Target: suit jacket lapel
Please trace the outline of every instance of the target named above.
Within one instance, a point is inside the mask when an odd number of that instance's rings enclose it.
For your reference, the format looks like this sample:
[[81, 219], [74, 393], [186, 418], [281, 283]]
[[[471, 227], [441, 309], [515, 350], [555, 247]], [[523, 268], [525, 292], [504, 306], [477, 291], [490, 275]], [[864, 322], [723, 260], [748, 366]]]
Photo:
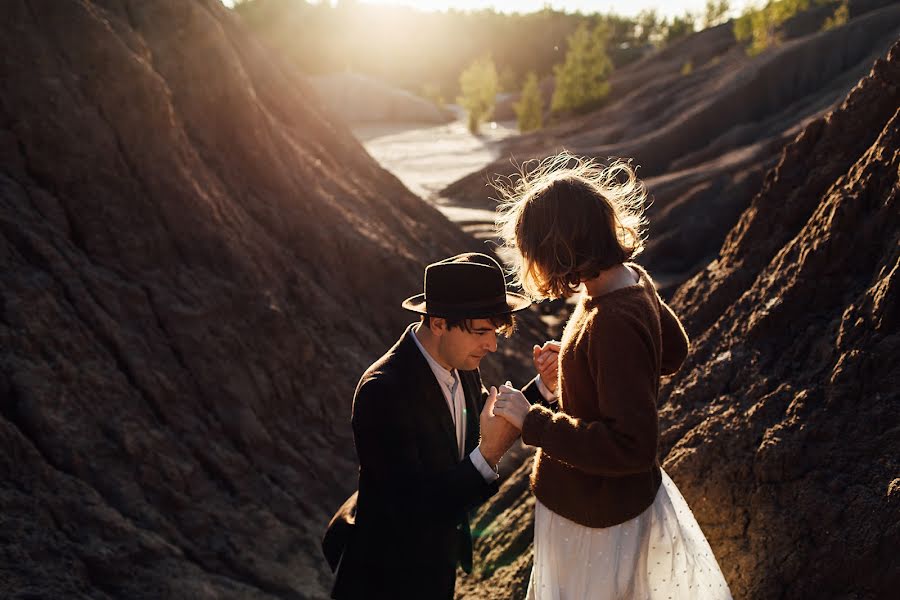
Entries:
[[409, 337], [413, 324], [407, 330], [403, 342], [398, 346], [398, 351], [403, 353], [405, 362], [408, 366], [410, 378], [414, 376], [417, 380], [415, 388], [421, 395], [421, 401], [416, 403], [421, 409], [421, 416], [427, 422], [437, 421], [440, 432], [441, 438], [437, 443], [449, 447], [455, 462], [459, 459], [455, 428], [447, 403], [436, 378], [427, 361], [413, 340]]

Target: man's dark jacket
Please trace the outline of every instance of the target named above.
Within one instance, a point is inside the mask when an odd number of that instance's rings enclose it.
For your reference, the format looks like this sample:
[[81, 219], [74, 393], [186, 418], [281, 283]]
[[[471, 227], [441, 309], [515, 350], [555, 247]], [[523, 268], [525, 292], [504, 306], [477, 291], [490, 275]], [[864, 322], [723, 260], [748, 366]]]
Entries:
[[[487, 500], [498, 488], [497, 482], [487, 483], [468, 456], [479, 443], [479, 417], [487, 396], [478, 371], [458, 371], [465, 395], [466, 436], [464, 458], [460, 461], [454, 426], [447, 403], [431, 368], [410, 335], [410, 325], [395, 345], [362, 375], [353, 400], [352, 427], [360, 465], [358, 489], [334, 515], [323, 540], [323, 550], [333, 570], [340, 563], [331, 597], [338, 599], [419, 598], [424, 600], [453, 598], [457, 564], [469, 573], [472, 562], [472, 540], [467, 512]], [[540, 396], [534, 385], [528, 385], [529, 400]]]

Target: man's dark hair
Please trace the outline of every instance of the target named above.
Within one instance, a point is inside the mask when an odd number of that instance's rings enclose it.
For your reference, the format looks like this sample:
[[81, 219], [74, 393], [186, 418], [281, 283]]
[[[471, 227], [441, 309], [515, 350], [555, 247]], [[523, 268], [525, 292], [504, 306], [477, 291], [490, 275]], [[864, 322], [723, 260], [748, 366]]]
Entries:
[[[490, 321], [494, 328], [505, 337], [509, 337], [513, 332], [515, 328], [515, 317], [511, 314], [504, 314], [484, 318]], [[470, 333], [472, 332], [472, 324], [473, 318], [455, 318], [443, 317], [440, 315], [426, 315], [421, 316], [422, 324], [426, 327], [430, 327], [430, 317], [438, 317], [446, 319], [448, 329], [457, 328], [462, 329]]]

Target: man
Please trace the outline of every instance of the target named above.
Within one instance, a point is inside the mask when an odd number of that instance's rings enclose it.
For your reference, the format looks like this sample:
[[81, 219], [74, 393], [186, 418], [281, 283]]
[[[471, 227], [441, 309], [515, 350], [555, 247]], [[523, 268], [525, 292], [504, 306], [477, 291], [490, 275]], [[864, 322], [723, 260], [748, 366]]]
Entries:
[[[337, 599], [382, 598], [453, 599], [457, 565], [470, 572], [472, 562], [472, 540], [467, 513], [498, 491], [497, 463], [518, 436], [518, 431], [491, 411], [497, 389], [485, 390], [478, 371], [480, 360], [497, 349], [497, 333], [510, 333], [514, 325], [513, 314], [530, 306], [527, 298], [507, 291], [502, 269], [495, 260], [483, 254], [469, 253], [449, 258], [426, 267], [424, 293], [404, 300], [403, 307], [422, 316], [420, 322], [410, 325], [392, 348], [365, 371], [359, 382], [353, 401], [352, 426], [360, 465], [358, 489], [334, 515], [323, 540], [323, 551], [337, 574], [332, 596]], [[534, 347], [535, 365], [540, 364], [544, 383], [529, 384], [523, 390], [532, 402], [553, 400], [551, 390], [555, 385], [555, 349]]]

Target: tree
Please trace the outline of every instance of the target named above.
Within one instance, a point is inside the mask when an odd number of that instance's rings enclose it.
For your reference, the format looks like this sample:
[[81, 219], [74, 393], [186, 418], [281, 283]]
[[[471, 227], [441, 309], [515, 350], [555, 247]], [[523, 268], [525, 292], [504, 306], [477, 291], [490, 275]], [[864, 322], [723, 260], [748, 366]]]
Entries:
[[568, 39], [568, 49], [563, 64], [554, 65], [556, 84], [551, 103], [551, 109], [554, 113], [575, 111], [593, 106], [605, 97], [609, 91], [608, 77], [612, 69], [612, 64], [606, 52], [608, 33], [606, 26], [601, 21], [589, 32], [586, 24], [582, 23]]
[[636, 22], [635, 43], [639, 45], [645, 45], [649, 43], [656, 45], [660, 40], [662, 29], [666, 20], [659, 18], [655, 9], [646, 9], [639, 12], [635, 20]]
[[520, 132], [526, 132], [536, 130], [541, 128], [543, 124], [543, 100], [537, 76], [532, 70], [527, 76], [521, 94], [519, 101], [514, 104], [514, 110], [517, 116], [518, 125]]
[[473, 134], [478, 132], [480, 123], [486, 120], [492, 115], [495, 105], [495, 99], [499, 89], [498, 75], [493, 60], [489, 57], [484, 57], [476, 60], [460, 74], [460, 83], [461, 95], [457, 101], [468, 111], [468, 128]]
[[727, 18], [727, 14], [731, 8], [728, 0], [707, 0], [706, 5], [705, 12], [703, 16], [703, 30], [724, 22]]
[[822, 27], [823, 32], [846, 24], [849, 19], [849, 11], [848, 0], [843, 0], [831, 17], [827, 18]]
[[674, 16], [666, 31], [664, 43], [668, 44], [675, 40], [695, 32], [695, 17], [690, 12], [686, 12], [683, 17]]
[[[766, 5], [758, 8], [748, 7], [741, 16], [734, 22], [734, 36], [739, 41], [748, 41], [747, 54], [754, 56], [779, 42], [779, 30], [782, 24], [796, 15], [809, 9], [811, 5], [811, 0], [769, 0]], [[813, 0], [814, 5], [820, 5], [830, 0]]]

